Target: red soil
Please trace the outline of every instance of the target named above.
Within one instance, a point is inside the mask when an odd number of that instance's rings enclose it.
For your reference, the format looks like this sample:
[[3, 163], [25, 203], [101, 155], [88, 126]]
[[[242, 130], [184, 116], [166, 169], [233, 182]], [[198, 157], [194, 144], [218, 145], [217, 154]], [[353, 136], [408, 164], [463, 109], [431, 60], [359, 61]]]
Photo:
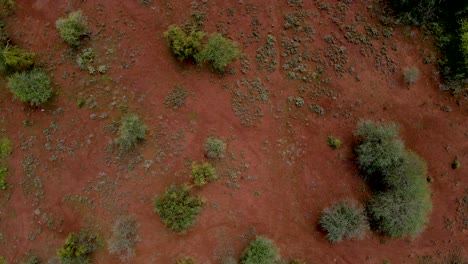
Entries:
[[[385, 258], [392, 263], [415, 263], [417, 256], [445, 252], [454, 247], [467, 248], [466, 230], [460, 231], [462, 223], [457, 222], [454, 228], [447, 228], [447, 219], [457, 219], [456, 198], [463, 195], [467, 187], [465, 166], [468, 159], [468, 107], [465, 99], [457, 99], [438, 90], [438, 79], [434, 78], [435, 66], [422, 64], [424, 50], [432, 50], [430, 42], [421, 42], [422, 33], [413, 28], [417, 38], [404, 38], [404, 28], [396, 27], [391, 41], [397, 43], [399, 51], [387, 51], [396, 62], [397, 72], [384, 74], [375, 68], [373, 58], [360, 56], [359, 47], [346, 41], [327, 13], [319, 10], [311, 1], [303, 8], [320, 14], [312, 20], [316, 30], [314, 48], [325, 48], [324, 36], [333, 32], [346, 48], [349, 60], [347, 66], [353, 66], [361, 82], [346, 72], [343, 78], [337, 78], [329, 66], [325, 74], [333, 79], [328, 87], [338, 95], [336, 100], [321, 98], [320, 103], [327, 113], [320, 116], [287, 103], [286, 97], [296, 95], [301, 82], [288, 80], [283, 70], [276, 70], [268, 81], [265, 73], [257, 72], [255, 62], [256, 42], [243, 49], [250, 58], [252, 70], [244, 76], [240, 72], [240, 62], [233, 64], [238, 74], [221, 77], [188, 63], [180, 63], [170, 55], [163, 34], [169, 24], [181, 24], [190, 14], [190, 1], [157, 1], [147, 6], [134, 1], [78, 1], [18, 0], [16, 13], [5, 21], [14, 43], [38, 53], [42, 65], [51, 70], [59, 94], [53, 103], [42, 110], [25, 108], [5, 89], [0, 93], [2, 126], [16, 147], [10, 160], [9, 189], [0, 194], [1, 201], [12, 195], [0, 210], [0, 254], [13, 264], [32, 248], [45, 259], [51, 258], [69, 233], [87, 227], [99, 231], [105, 243], [118, 213], [126, 212], [137, 217], [141, 241], [136, 247], [136, 256], [130, 263], [175, 263], [178, 258], [191, 256], [199, 263], [220, 263], [219, 257], [228, 254], [238, 257], [254, 235], [264, 235], [274, 240], [285, 259], [301, 258], [310, 263], [381, 263]], [[363, 202], [370, 196], [353, 161], [353, 132], [359, 119], [399, 123], [407, 148], [415, 151], [427, 161], [433, 194], [433, 209], [427, 229], [417, 238], [388, 240], [373, 234], [360, 241], [347, 241], [336, 244], [329, 244], [317, 223], [323, 209], [342, 199], [356, 199]], [[166, 228], [153, 212], [152, 199], [171, 184], [189, 181], [186, 164], [190, 160], [203, 160], [203, 144], [208, 135], [217, 135], [228, 141], [228, 150], [238, 158], [221, 164], [219, 170], [249, 165], [238, 177], [239, 188], [227, 187], [228, 177], [193, 191], [208, 201], [195, 224], [186, 235], [178, 235]], [[283, 15], [292, 11], [285, 1], [207, 1], [205, 27], [208, 32], [214, 32], [220, 20], [230, 36], [240, 43], [246, 41], [253, 16], [259, 18], [261, 39], [271, 30], [277, 39], [276, 48], [280, 50]], [[121, 113], [116, 106], [124, 100], [130, 111], [138, 113], [150, 129], [146, 143], [139, 148], [143, 159], [155, 161], [146, 173], [141, 162], [130, 172], [124, 168], [129, 161], [117, 161], [105, 151], [114, 136], [103, 129], [112, 119], [119, 120]], [[75, 9], [81, 9], [88, 16], [93, 34], [84, 46], [96, 49], [98, 63], [111, 65], [107, 75], [112, 81], [80, 71], [56, 32], [54, 24], [58, 18]], [[260, 77], [271, 93], [271, 102], [263, 107], [264, 116], [252, 127], [244, 127], [232, 110], [230, 91], [221, 89], [223, 84], [233, 85], [238, 79]], [[37, 160], [36, 175], [42, 179], [44, 195], [24, 195], [20, 181], [26, 177], [22, 170], [23, 159], [31, 152]], [[162, 102], [176, 82], [182, 84], [191, 92], [185, 105], [177, 110], [166, 108]], [[62, 139], [71, 150], [59, 151], [57, 161], [51, 161], [52, 152], [46, 151], [44, 129], [50, 128], [52, 121], [59, 126], [49, 139], [53, 147], [59, 147], [57, 140]], [[421, 74], [418, 81], [409, 87], [403, 83], [402, 67], [418, 66]], [[368, 16], [369, 1], [354, 1], [346, 12], [349, 21], [358, 13]], [[63, 200], [66, 195], [79, 195], [95, 201], [95, 207]], [[118, 259], [108, 255], [105, 246], [95, 256], [93, 263], [114, 263]], [[339, 150], [333, 150], [325, 144], [327, 135], [336, 135], [345, 143]], [[96, 100], [96, 107], [79, 109], [75, 101], [91, 96]], [[450, 164], [456, 155], [463, 167], [452, 171]], [[22, 150], [22, 143], [31, 137], [36, 136], [33, 146]], [[159, 150], [165, 151], [166, 157], [161, 163], [157, 163]], [[56, 218], [55, 224], [48, 226], [43, 216]], [[232, 18], [226, 15], [229, 7], [237, 10]], [[31, 127], [23, 127], [22, 120], [31, 120]], [[176, 131], [183, 131], [183, 136], [175, 140]], [[444, 106], [451, 107], [451, 112], [441, 111]], [[108, 118], [98, 118], [103, 113], [109, 113]], [[373, 18], [368, 18], [369, 23], [379, 23]], [[93, 114], [99, 116], [95, 121], [89, 117]], [[53, 114], [59, 107], [63, 114]], [[66, 71], [69, 77], [61, 78]]]

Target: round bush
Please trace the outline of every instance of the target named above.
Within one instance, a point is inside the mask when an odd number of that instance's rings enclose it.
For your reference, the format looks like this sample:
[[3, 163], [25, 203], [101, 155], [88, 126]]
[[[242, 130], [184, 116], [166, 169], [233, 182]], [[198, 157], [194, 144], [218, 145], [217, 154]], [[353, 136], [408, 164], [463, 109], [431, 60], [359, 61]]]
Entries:
[[183, 30], [179, 27], [175, 25], [170, 25], [168, 29], [163, 35], [168, 39], [168, 43], [169, 47], [175, 56], [181, 61], [188, 58], [193, 59], [201, 51], [202, 47], [202, 41], [205, 36], [205, 33], [201, 31], [197, 31], [193, 30], [188, 34]]
[[201, 64], [205, 62], [210, 62], [215, 70], [223, 72], [225, 67], [233, 62], [241, 56], [241, 53], [238, 48], [236, 42], [230, 40], [225, 38], [219, 34], [214, 34], [208, 41], [208, 42], [201, 52], [196, 55], [195, 58], [197, 62]]
[[34, 68], [32, 71], [16, 73], [9, 78], [8, 87], [12, 91], [13, 95], [21, 101], [29, 103], [30, 105], [39, 106], [45, 103], [52, 97], [53, 91], [51, 87], [51, 81], [46, 72], [41, 69]]
[[33, 66], [36, 54], [28, 52], [19, 48], [15, 46], [10, 46], [5, 49], [2, 54], [3, 58], [4, 67], [6, 72], [9, 73], [27, 70]]
[[275, 245], [273, 241], [265, 237], [258, 237], [251, 242], [245, 251], [242, 257], [241, 264], [272, 264], [277, 263], [280, 259], [278, 252]]
[[59, 18], [56, 22], [56, 26], [63, 41], [72, 47], [77, 48], [81, 44], [81, 40], [84, 36], [88, 34], [88, 30], [87, 19], [80, 10], [68, 14], [70, 15], [64, 18]]
[[121, 151], [126, 151], [131, 149], [135, 147], [138, 142], [144, 140], [146, 136], [147, 127], [140, 119], [138, 115], [132, 114], [127, 114], [122, 117], [120, 126], [118, 131], [119, 137], [116, 141], [119, 145]]
[[324, 210], [323, 214], [320, 220], [321, 227], [327, 232], [327, 238], [331, 243], [339, 242], [345, 239], [357, 238], [362, 239], [366, 232], [369, 228], [366, 216], [362, 207], [356, 203], [354, 203], [344, 201]]
[[216, 170], [213, 168], [211, 164], [207, 163], [203, 163], [199, 165], [193, 164], [192, 167], [192, 172], [191, 176], [193, 179], [196, 186], [202, 186], [208, 183], [209, 182], [216, 180], [217, 178]]
[[220, 139], [219, 139], [211, 137], [206, 140], [205, 145], [205, 147], [204, 145], [206, 155], [209, 159], [213, 159], [222, 158], [224, 152], [226, 148], [226, 143], [225, 143]]

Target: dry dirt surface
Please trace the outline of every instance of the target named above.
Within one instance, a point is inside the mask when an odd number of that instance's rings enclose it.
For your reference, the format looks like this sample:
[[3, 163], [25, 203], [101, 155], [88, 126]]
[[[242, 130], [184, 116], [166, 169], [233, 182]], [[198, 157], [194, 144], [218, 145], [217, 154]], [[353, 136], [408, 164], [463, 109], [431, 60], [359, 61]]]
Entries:
[[[51, 103], [41, 108], [31, 108], [14, 99], [6, 87], [6, 78], [1, 80], [0, 101], [1, 135], [9, 137], [15, 146], [9, 161], [8, 190], [0, 190], [0, 254], [10, 263], [18, 263], [30, 249], [44, 260], [53, 258], [69, 233], [88, 228], [100, 234], [102, 245], [93, 256], [92, 263], [119, 263], [118, 258], [109, 254], [106, 248], [113, 224], [120, 214], [134, 215], [138, 222], [140, 242], [136, 246], [135, 257], [127, 263], [175, 263], [180, 258], [191, 257], [198, 263], [220, 263], [227, 255], [238, 259], [249, 242], [259, 234], [275, 241], [283, 259], [302, 259], [307, 263], [415, 263], [422, 260], [436, 259], [456, 248], [467, 248], [467, 207], [461, 203], [468, 194], [468, 106], [466, 98], [457, 98], [438, 89], [440, 80], [435, 63], [437, 56], [430, 37], [418, 29], [392, 23], [385, 25], [381, 23], [389, 14], [380, 3], [372, 1], [305, 1], [301, 7], [285, 0], [187, 1], [163, 0], [143, 1], [85, 0], [81, 1], [17, 0], [15, 13], [4, 20], [7, 31], [15, 44], [38, 54], [38, 62], [51, 73], [57, 94]], [[372, 233], [360, 240], [330, 244], [317, 223], [323, 209], [342, 199], [354, 199], [365, 202], [371, 194], [358, 171], [352, 149], [356, 142], [353, 132], [359, 119], [399, 123], [401, 136], [407, 147], [427, 160], [432, 193], [433, 208], [427, 228], [417, 237], [410, 239], [389, 239]], [[205, 161], [203, 145], [208, 136], [218, 136], [228, 143], [225, 158], [214, 164], [221, 176], [217, 181], [191, 191], [207, 200], [196, 222], [185, 235], [177, 234], [165, 227], [153, 208], [153, 198], [173, 183], [190, 182], [189, 174], [192, 161]], [[190, 62], [180, 62], [172, 56], [163, 35], [170, 24], [185, 24], [192, 16], [208, 32], [219, 32], [239, 43], [244, 56], [230, 66], [223, 76]], [[55, 28], [55, 20], [79, 8], [88, 18], [92, 32], [81, 48], [93, 48], [96, 54], [94, 68], [104, 64], [109, 69], [103, 74], [80, 70], [76, 63], [76, 55], [61, 41]], [[148, 127], [147, 138], [134, 152], [119, 157], [111, 148], [115, 135], [115, 122], [126, 112], [137, 113]], [[165, 106], [164, 101], [175, 85], [184, 85], [188, 94], [185, 104], [177, 109]], [[403, 68], [418, 67], [421, 73], [416, 83], [408, 85], [404, 83]], [[339, 137], [344, 144], [335, 151], [327, 145], [327, 135]], [[459, 158], [461, 168], [455, 171], [450, 167], [455, 156]]]

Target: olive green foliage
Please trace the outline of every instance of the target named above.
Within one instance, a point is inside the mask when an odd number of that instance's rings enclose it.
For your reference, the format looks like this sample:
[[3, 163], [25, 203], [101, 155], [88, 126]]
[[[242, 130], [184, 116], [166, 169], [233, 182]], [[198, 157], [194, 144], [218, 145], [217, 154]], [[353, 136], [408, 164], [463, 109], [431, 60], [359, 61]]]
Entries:
[[327, 139], [327, 143], [331, 148], [336, 149], [340, 147], [342, 143], [340, 139], [337, 138], [332, 136], [328, 136]]
[[30, 69], [34, 65], [35, 54], [21, 49], [16, 46], [10, 46], [6, 48], [2, 52], [4, 66], [7, 73], [14, 72], [22, 71]]
[[51, 81], [49, 77], [45, 71], [39, 68], [35, 68], [30, 71], [16, 73], [12, 75], [9, 79], [8, 86], [11, 91], [15, 97], [19, 99], [20, 101], [29, 103], [30, 105], [37, 106], [43, 105], [45, 103], [52, 97], [53, 93], [51, 86]]
[[130, 150], [136, 146], [138, 142], [145, 140], [146, 136], [147, 127], [140, 119], [138, 115], [134, 114], [127, 114], [122, 117], [120, 122], [120, 126], [118, 132], [119, 136], [116, 141], [119, 145], [121, 151], [126, 151]]
[[371, 185], [375, 193], [368, 205], [368, 214], [372, 227], [386, 236], [394, 237], [415, 236], [424, 229], [428, 221], [427, 217], [432, 207], [430, 198], [431, 194], [426, 178], [427, 168], [425, 161], [415, 153], [405, 150], [403, 142], [399, 139], [396, 125], [381, 125], [366, 121], [360, 124], [355, 134], [361, 137], [361, 143], [356, 147], [357, 160], [362, 172], [367, 176], [372, 176]]
[[2, 50], [6, 47], [7, 43], [8, 45], [9, 37], [5, 29], [5, 27], [4, 22], [0, 20], [0, 50]]
[[186, 233], [187, 229], [194, 224], [204, 202], [202, 198], [191, 196], [189, 192], [190, 187], [186, 185], [179, 186], [173, 185], [166, 189], [164, 194], [155, 197], [154, 202], [154, 211], [158, 214], [165, 225], [169, 228], [178, 233]]
[[218, 138], [213, 137], [209, 137], [206, 141], [204, 147], [206, 156], [210, 159], [216, 159], [224, 157], [224, 152], [226, 148], [226, 144], [225, 142]]
[[201, 64], [206, 62], [210, 62], [214, 69], [222, 72], [226, 66], [230, 64], [240, 57], [241, 53], [238, 48], [237, 43], [225, 38], [219, 34], [213, 34], [210, 38], [205, 46], [202, 51], [195, 56], [197, 62]]
[[278, 251], [273, 241], [265, 237], [259, 236], [249, 244], [244, 253], [241, 260], [241, 264], [274, 264], [279, 262], [280, 258]]
[[182, 259], [177, 261], [177, 264], [195, 264], [195, 261], [191, 258], [185, 258], [187, 259]]
[[186, 32], [182, 29], [176, 25], [170, 25], [168, 29], [163, 35], [167, 38], [169, 47], [175, 56], [180, 60], [189, 59], [193, 59], [201, 51], [202, 47], [202, 41], [205, 35], [204, 31], [199, 31], [193, 30], [189, 32]]
[[6, 260], [5, 259], [3, 256], [0, 256], [0, 264], [7, 264]]
[[202, 186], [208, 183], [217, 179], [217, 176], [216, 171], [211, 164], [207, 163], [204, 163], [200, 164], [192, 164], [192, 171], [191, 176], [196, 186]]
[[6, 167], [0, 166], [0, 189], [4, 190], [7, 189], [7, 185], [6, 180], [8, 173], [8, 168]]
[[120, 216], [117, 220], [113, 226], [112, 231], [112, 236], [109, 242], [108, 250], [110, 254], [114, 254], [118, 255], [121, 261], [127, 262], [135, 256], [135, 249], [136, 244], [139, 240], [138, 233], [138, 228], [139, 226], [135, 218], [130, 216]]
[[334, 205], [334, 206], [325, 209], [320, 220], [320, 225], [327, 233], [326, 238], [332, 243], [339, 242], [345, 239], [354, 239], [352, 238], [362, 239], [369, 228], [368, 222], [363, 207], [354, 202], [343, 201]]
[[419, 69], [416, 67], [412, 67], [408, 68], [405, 68], [404, 71], [404, 79], [405, 83], [409, 84], [413, 84], [414, 83], [418, 80], [419, 76]]
[[16, 4], [15, 0], [0, 0], [0, 6], [1, 14], [2, 16], [6, 16], [10, 15], [14, 12], [16, 5]]
[[6, 179], [8, 175], [7, 159], [11, 154], [13, 150], [13, 147], [11, 141], [7, 138], [0, 138], [0, 189], [6, 190], [7, 186]]
[[89, 30], [86, 16], [81, 12], [83, 11], [79, 10], [69, 14], [68, 16], [63, 18], [59, 18], [56, 22], [56, 27], [59, 32], [60, 36], [64, 42], [71, 46], [71, 47], [76, 48], [80, 46], [82, 38], [87, 35]]
[[61, 248], [57, 250], [57, 255], [60, 259], [63, 264], [86, 264], [90, 263], [89, 256], [96, 250], [98, 246], [97, 239], [97, 235], [87, 232], [81, 231], [78, 233], [70, 233], [66, 240], [64, 244]]

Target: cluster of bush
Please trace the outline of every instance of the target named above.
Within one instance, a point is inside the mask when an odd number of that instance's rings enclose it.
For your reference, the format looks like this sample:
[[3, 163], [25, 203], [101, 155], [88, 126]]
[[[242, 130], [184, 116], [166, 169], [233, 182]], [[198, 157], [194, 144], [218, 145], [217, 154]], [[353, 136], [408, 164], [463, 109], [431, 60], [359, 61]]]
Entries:
[[388, 0], [394, 7], [400, 19], [405, 23], [419, 26], [431, 30], [436, 40], [436, 44], [442, 53], [442, 57], [438, 62], [440, 70], [445, 79], [445, 83], [442, 88], [450, 91], [454, 94], [460, 94], [464, 96], [468, 96], [468, 88], [466, 85], [468, 77], [468, 2], [464, 1], [436, 0], [422, 0], [418, 1], [402, 0]]
[[219, 72], [224, 72], [226, 66], [233, 62], [241, 56], [237, 43], [225, 38], [219, 34], [212, 34], [206, 41], [207, 34], [206, 32], [194, 29], [187, 29], [185, 30], [176, 25], [170, 25], [168, 29], [164, 34], [168, 41], [169, 47], [174, 55], [181, 61], [187, 59], [195, 61], [199, 64], [203, 64], [207, 61], [212, 65], [213, 69]]

